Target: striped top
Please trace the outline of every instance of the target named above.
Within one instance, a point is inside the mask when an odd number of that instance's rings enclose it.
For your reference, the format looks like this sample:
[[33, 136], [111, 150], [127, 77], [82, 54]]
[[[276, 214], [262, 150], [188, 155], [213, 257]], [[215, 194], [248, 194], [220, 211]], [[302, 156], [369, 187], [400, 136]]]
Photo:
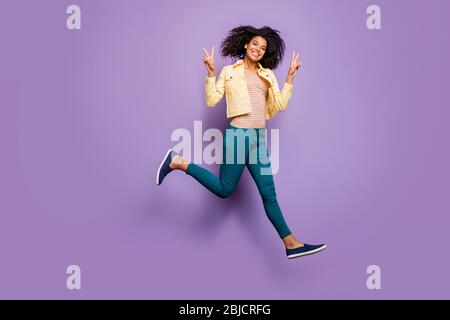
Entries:
[[233, 126], [240, 128], [265, 128], [265, 109], [266, 99], [268, 92], [269, 84], [264, 80], [256, 73], [244, 69], [245, 71], [245, 76], [252, 109], [253, 110], [249, 113], [237, 116], [233, 118], [230, 124]]

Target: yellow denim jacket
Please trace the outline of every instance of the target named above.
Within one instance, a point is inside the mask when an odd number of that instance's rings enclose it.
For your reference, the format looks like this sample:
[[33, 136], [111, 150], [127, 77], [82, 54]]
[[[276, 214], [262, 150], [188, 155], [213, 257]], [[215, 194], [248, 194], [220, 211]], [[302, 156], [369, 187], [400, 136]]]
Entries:
[[[208, 107], [213, 108], [222, 98], [225, 93], [227, 108], [227, 118], [231, 118], [243, 114], [251, 112], [251, 104], [244, 73], [244, 59], [240, 59], [231, 65], [224, 66], [220, 73], [216, 84], [216, 77], [206, 77], [205, 82], [205, 93], [206, 103]], [[283, 111], [287, 106], [292, 95], [293, 89], [292, 84], [285, 82], [282, 90], [280, 91], [276, 77], [272, 70], [267, 68], [263, 68], [261, 64], [257, 62], [258, 66], [257, 74], [270, 84], [266, 101], [266, 119], [272, 119], [278, 111]]]

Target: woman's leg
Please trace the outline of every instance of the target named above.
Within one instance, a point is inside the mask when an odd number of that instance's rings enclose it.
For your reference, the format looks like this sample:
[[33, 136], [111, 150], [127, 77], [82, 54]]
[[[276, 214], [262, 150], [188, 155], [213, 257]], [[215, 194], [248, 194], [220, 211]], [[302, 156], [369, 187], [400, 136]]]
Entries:
[[250, 148], [249, 155], [249, 159], [247, 166], [256, 184], [262, 199], [265, 211], [267, 216], [275, 228], [287, 248], [295, 248], [303, 246], [303, 243], [298, 241], [292, 233], [286, 223], [277, 200], [273, 177], [271, 169], [271, 165], [267, 149], [265, 133], [258, 134], [257, 142], [253, 142]]
[[242, 174], [245, 164], [230, 164], [222, 163], [220, 166], [220, 173], [219, 177], [218, 177], [208, 170], [197, 165], [192, 163], [187, 166], [186, 173], [194, 178], [209, 190], [218, 196], [222, 198], [226, 198], [230, 196], [234, 190]]
[[[246, 163], [238, 163], [237, 156], [238, 150], [234, 143], [227, 145], [227, 136], [225, 133], [223, 143], [223, 162], [220, 166], [220, 175], [218, 177], [206, 169], [192, 163], [190, 163], [178, 156], [175, 156], [171, 164], [171, 168], [185, 171], [186, 173], [194, 178], [205, 187], [216, 195], [222, 198], [226, 198], [231, 195], [238, 183]], [[233, 159], [227, 160], [227, 149], [232, 148], [235, 150], [231, 153], [234, 155]], [[235, 139], [231, 135], [230, 139]]]

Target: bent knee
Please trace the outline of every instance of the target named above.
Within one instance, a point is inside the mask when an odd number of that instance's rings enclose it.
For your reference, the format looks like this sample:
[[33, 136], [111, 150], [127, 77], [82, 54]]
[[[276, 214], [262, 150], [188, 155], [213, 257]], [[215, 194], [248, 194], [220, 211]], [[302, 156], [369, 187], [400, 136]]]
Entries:
[[222, 188], [218, 194], [219, 197], [223, 199], [229, 198], [233, 192], [234, 189], [232, 189]]

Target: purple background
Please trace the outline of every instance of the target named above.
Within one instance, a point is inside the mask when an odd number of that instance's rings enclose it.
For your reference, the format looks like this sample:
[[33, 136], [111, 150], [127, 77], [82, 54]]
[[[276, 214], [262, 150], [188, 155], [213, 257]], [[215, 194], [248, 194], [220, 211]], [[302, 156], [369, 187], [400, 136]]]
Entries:
[[[0, 135], [1, 154], [0, 179], [0, 298], [279, 299], [341, 298], [450, 298], [448, 241], [450, 160], [449, 145], [449, 8], [449, 1], [214, 1], [61, 1], [13, 1], [3, 1], [0, 13], [1, 54]], [[193, 129], [194, 120], [203, 120], [203, 129], [226, 126], [224, 100], [211, 111], [204, 103], [203, 47], [218, 47], [229, 30], [239, 24], [268, 25], [280, 30], [287, 46], [286, 58], [295, 50], [301, 53], [302, 68], [294, 82], [294, 94], [287, 110], [268, 123], [270, 128], [280, 128], [281, 149], [280, 169], [275, 178], [278, 198], [287, 222], [301, 241], [329, 244], [325, 253], [291, 261], [286, 259], [282, 243], [264, 213], [257, 189], [246, 170], [233, 197], [219, 200], [181, 171], [171, 175], [160, 188], [154, 184], [155, 171], [166, 149], [173, 145], [169, 137], [175, 128]], [[72, 3], [82, 6], [82, 31], [66, 30], [66, 7]], [[382, 7], [382, 30], [369, 31], [366, 27], [366, 8], [374, 2]], [[76, 264], [82, 268], [82, 291], [66, 290], [66, 266]], [[366, 289], [366, 268], [374, 263], [382, 269], [382, 290]], [[281, 86], [287, 73], [289, 58], [275, 71]], [[232, 61], [216, 55], [216, 64], [219, 69]], [[207, 167], [217, 172], [217, 165]]]

